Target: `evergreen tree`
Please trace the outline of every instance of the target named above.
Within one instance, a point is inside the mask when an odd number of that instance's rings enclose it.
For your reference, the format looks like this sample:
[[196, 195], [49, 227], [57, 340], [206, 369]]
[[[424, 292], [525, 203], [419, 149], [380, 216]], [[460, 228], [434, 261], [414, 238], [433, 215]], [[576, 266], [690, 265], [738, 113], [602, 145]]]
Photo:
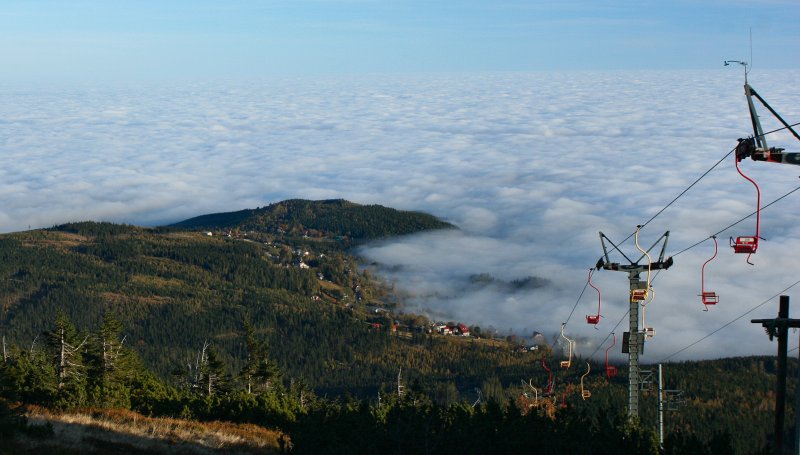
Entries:
[[503, 403], [505, 400], [505, 393], [499, 378], [496, 376], [491, 376], [491, 377], [483, 381], [481, 389], [484, 398], [489, 401], [493, 401], [497, 403]]
[[247, 393], [266, 392], [274, 391], [277, 387], [281, 385], [281, 373], [276, 363], [270, 358], [268, 348], [265, 341], [256, 339], [253, 328], [249, 321], [245, 321], [245, 327], [247, 351], [247, 359], [239, 375], [243, 383]]
[[83, 405], [85, 400], [86, 368], [83, 357], [83, 351], [90, 335], [80, 336], [64, 312], [59, 310], [56, 315], [55, 326], [53, 330], [47, 333], [47, 345], [50, 359], [55, 368], [57, 380], [57, 398], [55, 404], [59, 407], [71, 407]]
[[219, 358], [219, 354], [214, 346], [207, 343], [205, 343], [200, 355], [199, 367], [197, 371], [197, 379], [195, 385], [199, 393], [208, 397], [219, 394], [223, 394], [229, 392], [230, 379], [225, 370], [224, 362]]
[[130, 408], [130, 388], [128, 384], [135, 373], [133, 368], [134, 362], [134, 354], [124, 345], [126, 337], [121, 337], [123, 325], [108, 311], [104, 317], [103, 323], [96, 335], [92, 340], [89, 352], [91, 361], [90, 376], [92, 400], [101, 405]]

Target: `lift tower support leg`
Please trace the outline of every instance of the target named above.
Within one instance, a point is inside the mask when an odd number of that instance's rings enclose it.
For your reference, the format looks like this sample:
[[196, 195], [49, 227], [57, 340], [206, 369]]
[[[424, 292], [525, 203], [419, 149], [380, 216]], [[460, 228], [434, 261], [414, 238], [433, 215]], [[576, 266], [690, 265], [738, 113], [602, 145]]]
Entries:
[[[639, 302], [629, 297], [629, 342], [628, 347], [629, 363], [629, 389], [628, 412], [629, 418], [633, 420], [638, 418], [639, 398], [639, 355], [641, 352], [642, 339], [639, 328]], [[641, 289], [641, 283], [638, 271], [629, 271], [630, 291]]]

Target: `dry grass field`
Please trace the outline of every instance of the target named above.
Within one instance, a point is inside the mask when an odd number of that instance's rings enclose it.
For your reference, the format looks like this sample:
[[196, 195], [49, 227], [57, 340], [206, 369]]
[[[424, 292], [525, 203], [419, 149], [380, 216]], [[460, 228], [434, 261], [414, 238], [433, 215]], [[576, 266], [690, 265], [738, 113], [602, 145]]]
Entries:
[[114, 409], [87, 409], [58, 413], [37, 407], [29, 407], [27, 414], [29, 426], [51, 424], [53, 431], [52, 437], [17, 437], [13, 453], [0, 450], [0, 454], [11, 453], [88, 454], [250, 454], [281, 454], [291, 446], [288, 436], [282, 432], [250, 424], [238, 424], [223, 422], [200, 422], [168, 418], [151, 418], [131, 411]]

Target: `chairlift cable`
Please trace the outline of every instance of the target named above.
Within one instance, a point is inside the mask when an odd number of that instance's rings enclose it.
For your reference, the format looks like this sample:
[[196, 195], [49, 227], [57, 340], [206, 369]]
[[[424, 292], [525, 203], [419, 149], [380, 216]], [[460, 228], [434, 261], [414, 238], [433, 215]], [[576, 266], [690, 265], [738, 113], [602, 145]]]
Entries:
[[696, 345], [737, 321], [747, 315], [778, 297], [800, 283], [800, 279], [789, 286], [755, 306], [739, 316], [730, 321], [708, 334], [685, 347], [662, 359], [658, 362], [664, 362]]
[[[703, 178], [708, 175], [711, 171], [724, 161], [728, 156], [736, 150], [736, 147], [734, 147], [717, 162], [680, 193], [671, 201], [658, 212], [654, 215], [647, 221], [639, 227], [643, 228], [668, 208], [694, 186]], [[628, 238], [633, 235], [632, 233]]]
[[[672, 254], [672, 258], [695, 247], [701, 244], [713, 236], [717, 236], [722, 233], [744, 221], [751, 217], [757, 213], [757, 211], [755, 211], [750, 214], [746, 216], [726, 227], [708, 237], [703, 239], [688, 247], [676, 253]], [[800, 190], [800, 185], [794, 189], [788, 192], [760, 208], [762, 211], [766, 208], [772, 205], [788, 196], [796, 191]]]
[[[737, 149], [735, 147], [727, 153], [716, 163], [699, 177], [664, 207], [647, 221], [641, 225], [642, 229], [646, 226], [682, 196], [728, 157], [732, 153]], [[764, 136], [796, 126], [800, 125], [800, 122], [779, 128], [763, 133]], [[620, 243], [621, 244], [630, 239], [635, 234], [633, 232]], [[731, 226], [727, 227], [723, 231], [731, 227]]]
[[585, 292], [589, 284], [589, 282], [587, 281], [573, 306], [571, 311], [568, 317], [564, 323], [564, 326], [566, 326], [571, 318], [575, 311], [577, 306]]
[[794, 127], [800, 125], [800, 122], [790, 125], [786, 126], [769, 131], [762, 134], [762, 136], [766, 136], [766, 135], [770, 134]]
[[626, 310], [622, 317], [620, 319], [605, 338], [602, 341], [589, 357], [590, 359], [594, 360], [594, 356], [612, 335], [623, 321], [627, 318], [630, 310]]
[[[737, 149], [734, 147], [721, 158], [712, 166], [702, 174], [693, 182], [682, 191], [674, 198], [647, 221], [640, 225], [640, 229], [646, 226], [661, 214], [698, 183], [702, 179], [718, 166], [732, 153]], [[634, 231], [619, 243], [621, 245], [635, 235]]]
[[[716, 236], [722, 233], [744, 221], [757, 213], [755, 211], [750, 214], [722, 229], [708, 237], [705, 238], [683, 249], [676, 253], [672, 254], [672, 258], [679, 255], [700, 245], [713, 236]], [[627, 310], [620, 319], [614, 327], [603, 340], [588, 358], [593, 359], [595, 355], [611, 336], [611, 333], [615, 332], [616, 330], [629, 314], [629, 310]], [[800, 190], [800, 185], [792, 190], [777, 198], [771, 202], [760, 208], [763, 210], [769, 207], [785, 198], [794, 193]], [[729, 152], [717, 163], [702, 176], [700, 178], [704, 176], [725, 159], [732, 152]], [[651, 280], [651, 284], [656, 281], [661, 271], [662, 270], [657, 270], [655, 274]], [[787, 288], [787, 290], [797, 285], [800, 281], [798, 281], [792, 285]], [[665, 360], [677, 354], [683, 351], [679, 351], [666, 358]], [[588, 282], [581, 293], [581, 297], [585, 291], [588, 284]], [[627, 240], [635, 234], [634, 232], [623, 241]], [[701, 339], [694, 343], [698, 343], [706, 338]], [[579, 298], [575, 305], [580, 301], [580, 296]], [[764, 302], [758, 306], [761, 306], [767, 302]], [[738, 319], [744, 316], [743, 315], [736, 319]], [[713, 335], [713, 333], [705, 337]], [[684, 350], [689, 348], [690, 347], [684, 348]], [[773, 296], [770, 300], [775, 298]], [[573, 306], [573, 313], [575, 309]], [[571, 312], [570, 316], [573, 314]], [[734, 321], [731, 321], [732, 324]], [[717, 330], [721, 330], [721, 328]]]
[[[736, 150], [735, 146], [714, 164], [648, 220], [640, 225], [640, 229], [645, 227], [674, 203], [719, 165], [728, 158], [728, 156]], [[756, 210], [754, 212], [715, 233], [672, 255], [674, 257], [691, 249], [703, 243], [709, 238], [720, 234], [744, 221], [750, 217], [756, 214]], [[591, 359], [605, 343], [629, 314], [629, 309], [623, 315], [614, 327], [593, 352], [589, 357]], [[797, 187], [760, 208], [762, 210], [772, 205], [800, 189], [800, 185]], [[569, 321], [586, 289], [589, 286], [587, 281], [566, 321]], [[767, 135], [793, 127], [800, 125], [800, 122], [779, 128], [763, 133], [763, 135]], [[633, 232], [620, 242], [620, 246], [636, 234], [636, 232]], [[653, 283], [660, 273], [659, 269], [651, 281]], [[681, 352], [679, 351], [664, 359], [665, 360]], [[787, 288], [787, 290], [797, 285], [799, 281]], [[766, 301], [749, 311], [752, 311], [767, 302]], [[699, 344], [704, 338], [695, 342]], [[707, 337], [712, 335], [717, 332], [713, 332]], [[683, 349], [688, 349], [692, 345]], [[734, 322], [732, 320], [728, 325]], [[724, 326], [716, 331], [726, 327]], [[741, 315], [738, 319], [745, 315]]]
[[[629, 310], [627, 310], [620, 319], [614, 327], [603, 340], [589, 357], [589, 358], [594, 360], [595, 355], [611, 336], [611, 333], [616, 331], [619, 326], [625, 319], [628, 315]], [[711, 235], [718, 235], [722, 233], [753, 216], [757, 213], [755, 212], [752, 213], [722, 229]], [[768, 207], [783, 199], [799, 190], [800, 190], [800, 185], [794, 189], [779, 197], [765, 206], [761, 207], [761, 211]], [[712, 237], [710, 235], [702, 240], [687, 247], [673, 254], [672, 257], [674, 257], [682, 253], [684, 253], [692, 249], [701, 244]], [[651, 284], [655, 282], [662, 270], [657, 270], [655, 274], [650, 281]], [[583, 292], [587, 290], [585, 285], [582, 292], [581, 290], [581, 296], [583, 296]], [[786, 289], [789, 289], [794, 286], [800, 282], [794, 284]], [[578, 301], [580, 301], [580, 297], [578, 297]], [[573, 306], [573, 312], [575, 309]], [[673, 356], [677, 354], [676, 352]], [[577, 305], [577, 302], [574, 304]], [[572, 313], [569, 314], [572, 316]], [[703, 340], [699, 340], [698, 342]]]

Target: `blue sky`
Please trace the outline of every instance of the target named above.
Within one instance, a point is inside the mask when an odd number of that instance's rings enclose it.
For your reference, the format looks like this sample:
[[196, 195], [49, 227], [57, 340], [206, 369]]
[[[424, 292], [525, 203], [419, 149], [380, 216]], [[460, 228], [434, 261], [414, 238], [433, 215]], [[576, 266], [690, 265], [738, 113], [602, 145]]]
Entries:
[[0, 8], [0, 54], [3, 59], [3, 80], [103, 80], [254, 77], [273, 75], [420, 72], [465, 72], [595, 69], [690, 69], [718, 67], [724, 59], [749, 59], [748, 32], [753, 27], [755, 64], [765, 68], [796, 68], [800, 46], [800, 7], [796, 1], [733, 1], [711, 0], [689, 1], [590, 1], [452, 0], [426, 1], [348, 0], [226, 1], [10, 0]]

